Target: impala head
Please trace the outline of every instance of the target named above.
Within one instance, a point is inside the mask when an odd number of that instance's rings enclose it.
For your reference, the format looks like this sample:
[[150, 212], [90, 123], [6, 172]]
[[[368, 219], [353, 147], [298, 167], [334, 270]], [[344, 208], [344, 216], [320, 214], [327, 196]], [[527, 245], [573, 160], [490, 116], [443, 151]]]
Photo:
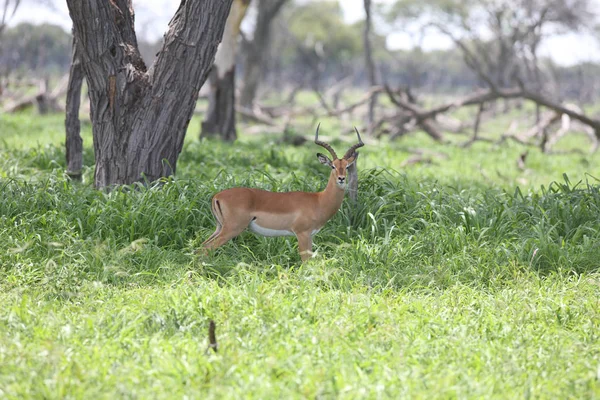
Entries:
[[326, 155], [317, 152], [317, 157], [321, 163], [332, 168], [332, 174], [336, 174], [336, 184], [341, 189], [345, 189], [347, 180], [347, 170], [356, 160], [358, 156], [356, 150], [360, 147], [364, 146], [359, 133], [355, 126], [355, 129], [359, 142], [348, 149], [344, 156], [340, 159], [338, 158], [336, 153], [330, 145], [324, 142], [318, 140], [319, 124], [316, 130], [315, 143], [327, 149], [333, 158], [331, 161]]

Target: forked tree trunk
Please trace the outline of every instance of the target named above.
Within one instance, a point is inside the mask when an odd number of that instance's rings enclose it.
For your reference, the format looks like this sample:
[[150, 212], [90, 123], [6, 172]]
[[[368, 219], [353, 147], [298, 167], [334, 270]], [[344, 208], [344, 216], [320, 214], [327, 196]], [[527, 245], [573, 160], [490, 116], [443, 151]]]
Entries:
[[192, 115], [200, 88], [208, 76], [225, 24], [232, 0], [181, 1], [179, 8], [170, 22], [163, 46], [152, 66], [147, 69], [140, 55], [133, 25], [133, 12], [131, 0], [86, 0], [66, 0], [74, 26], [74, 32], [81, 54], [81, 62], [89, 89], [96, 164], [95, 175], [96, 188], [142, 181], [153, 181], [174, 173], [187, 128]]
[[72, 179], [81, 180], [83, 160], [83, 142], [80, 133], [80, 123], [79, 116], [81, 91], [83, 80], [83, 72], [75, 38], [73, 38], [72, 49], [72, 58], [69, 76], [66, 101], [66, 115], [65, 120], [66, 140], [65, 144], [66, 148], [67, 173]]
[[201, 127], [201, 136], [217, 136], [226, 141], [232, 141], [237, 138], [235, 122], [235, 69], [237, 49], [237, 41], [241, 23], [251, 0], [234, 0], [225, 27], [222, 41], [218, 48], [215, 58], [215, 62], [209, 76], [209, 105], [207, 113]]

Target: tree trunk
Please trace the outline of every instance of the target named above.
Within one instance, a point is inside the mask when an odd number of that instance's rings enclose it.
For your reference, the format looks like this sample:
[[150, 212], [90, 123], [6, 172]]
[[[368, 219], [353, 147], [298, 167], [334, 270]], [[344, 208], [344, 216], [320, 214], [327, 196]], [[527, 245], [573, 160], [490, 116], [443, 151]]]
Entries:
[[174, 173], [187, 128], [195, 106], [199, 90], [209, 73], [225, 24], [232, 0], [181, 1], [179, 8], [170, 22], [163, 46], [151, 67], [147, 69], [140, 55], [133, 25], [133, 12], [131, 0], [90, 0], [83, 2], [76, 0], [66, 0], [74, 26], [74, 33], [81, 56], [81, 63], [89, 88], [95, 155], [96, 159], [95, 180], [96, 188], [142, 181], [153, 181]]
[[[252, 109], [262, 74], [261, 66], [264, 58], [263, 52], [267, 50], [260, 50], [262, 46], [255, 36], [247, 55], [244, 65], [244, 71], [243, 84], [240, 95], [240, 105], [245, 108]], [[263, 45], [269, 40], [267, 39], [262, 40]], [[260, 47], [255, 47], [256, 44]], [[259, 29], [257, 25], [257, 30]]]
[[201, 136], [217, 136], [226, 141], [234, 141], [237, 137], [235, 123], [235, 69], [237, 49], [237, 40], [241, 24], [249, 4], [250, 0], [234, 0], [225, 27], [222, 41], [217, 51], [214, 64], [209, 77], [210, 90], [209, 95], [209, 106], [205, 119], [201, 125]]
[[234, 141], [237, 137], [235, 122], [235, 65], [221, 77], [217, 68], [213, 68], [210, 73], [209, 80], [210, 85], [209, 100], [209, 106], [204, 120], [201, 124], [201, 132], [200, 137], [219, 137], [225, 141]]
[[67, 173], [72, 179], [79, 180], [81, 179], [83, 160], [82, 149], [83, 151], [83, 142], [80, 133], [80, 123], [79, 116], [81, 91], [83, 80], [83, 72], [81, 66], [80, 58], [75, 38], [73, 38], [72, 51], [72, 60], [70, 69], [69, 78], [66, 101], [66, 116], [65, 120], [66, 140], [66, 150]]
[[262, 77], [262, 71], [269, 48], [271, 25], [273, 20], [283, 5], [288, 0], [258, 0], [258, 13], [256, 21], [253, 39], [247, 45], [245, 62], [244, 63], [244, 71], [243, 84], [240, 96], [240, 105], [245, 108], [252, 109], [260, 81]]
[[358, 197], [358, 174], [357, 170], [358, 152], [356, 154], [356, 158], [354, 162], [348, 169], [347, 175], [348, 177], [348, 194], [350, 199], [353, 204], [356, 204]]
[[[376, 77], [375, 64], [373, 58], [370, 38], [371, 32], [371, 0], [364, 0], [364, 8], [366, 16], [365, 23], [365, 27], [363, 35], [364, 50], [365, 52], [366, 69], [370, 86], [372, 87], [377, 84]], [[377, 94], [374, 94], [369, 101], [368, 116], [367, 120], [368, 128], [368, 134], [372, 136], [375, 122], [375, 110], [377, 99]]]

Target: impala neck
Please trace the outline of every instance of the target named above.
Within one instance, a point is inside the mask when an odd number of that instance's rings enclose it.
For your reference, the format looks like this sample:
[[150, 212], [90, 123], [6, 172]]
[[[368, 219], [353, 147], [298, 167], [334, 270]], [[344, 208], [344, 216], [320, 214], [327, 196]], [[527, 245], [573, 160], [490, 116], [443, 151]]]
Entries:
[[325, 215], [328, 219], [336, 213], [339, 209], [343, 201], [345, 192], [344, 189], [339, 188], [336, 183], [337, 177], [337, 173], [334, 169], [330, 174], [329, 180], [325, 190], [320, 193], [321, 197], [321, 205]]

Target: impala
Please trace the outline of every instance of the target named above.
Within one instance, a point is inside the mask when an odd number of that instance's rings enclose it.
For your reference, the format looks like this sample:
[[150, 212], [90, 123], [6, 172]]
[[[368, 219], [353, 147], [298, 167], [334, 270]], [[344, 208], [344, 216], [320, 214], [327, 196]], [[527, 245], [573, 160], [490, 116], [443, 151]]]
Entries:
[[231, 188], [218, 193], [211, 199], [211, 209], [216, 221], [216, 230], [202, 245], [205, 250], [216, 249], [248, 228], [253, 232], [264, 236], [297, 236], [299, 252], [303, 262], [312, 256], [312, 238], [339, 209], [343, 200], [346, 186], [347, 169], [356, 161], [358, 148], [364, 146], [357, 128], [358, 143], [349, 148], [340, 160], [330, 145], [318, 139], [319, 127], [316, 128], [315, 143], [329, 151], [333, 160], [322, 154], [317, 152], [318, 161], [332, 169], [325, 190], [316, 193], [306, 192], [288, 192], [280, 193], [251, 188]]

